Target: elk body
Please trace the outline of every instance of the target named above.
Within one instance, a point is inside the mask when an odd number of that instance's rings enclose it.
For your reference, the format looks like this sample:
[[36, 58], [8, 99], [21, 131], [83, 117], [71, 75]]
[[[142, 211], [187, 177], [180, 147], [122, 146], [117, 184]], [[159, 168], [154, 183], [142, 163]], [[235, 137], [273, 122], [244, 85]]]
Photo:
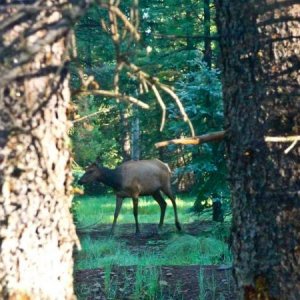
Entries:
[[170, 182], [171, 172], [168, 166], [159, 160], [155, 159], [151, 160], [129, 161], [122, 164], [115, 169], [110, 169], [103, 167], [101, 167], [94, 163], [88, 167], [85, 173], [79, 180], [79, 184], [84, 184], [92, 182], [101, 182], [104, 184], [113, 188], [116, 195], [116, 204], [113, 223], [111, 231], [114, 232], [115, 227], [120, 210], [122, 205], [123, 199], [128, 197], [132, 198], [133, 204], [133, 212], [135, 220], [136, 230], [136, 234], [140, 233], [138, 219], [138, 200], [139, 196], [152, 196], [159, 205], [161, 210], [159, 226], [160, 228], [163, 224], [167, 204], [161, 193], [162, 191], [171, 201], [174, 209], [175, 221], [175, 225], [180, 232], [181, 228], [178, 217], [175, 197], [172, 192]]

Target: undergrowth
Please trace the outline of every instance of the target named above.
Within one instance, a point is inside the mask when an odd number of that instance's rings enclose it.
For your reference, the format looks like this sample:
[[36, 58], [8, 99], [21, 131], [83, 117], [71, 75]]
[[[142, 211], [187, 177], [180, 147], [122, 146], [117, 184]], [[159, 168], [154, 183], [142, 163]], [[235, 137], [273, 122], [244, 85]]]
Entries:
[[[134, 246], [117, 236], [109, 237], [109, 230], [104, 234], [97, 234], [98, 228], [110, 228], [113, 218], [115, 203], [113, 195], [97, 197], [92, 197], [82, 196], [75, 199], [73, 209], [76, 225], [79, 232], [82, 250], [75, 252], [75, 270], [91, 269], [100, 268], [104, 270], [104, 288], [107, 299], [116, 299], [116, 290], [120, 290], [119, 284], [112, 280], [111, 273], [112, 268], [118, 266], [136, 266], [134, 288], [127, 286], [123, 286], [124, 293], [130, 289], [131, 299], [161, 299], [163, 283], [159, 279], [159, 271], [161, 266], [172, 265], [202, 265], [231, 264], [231, 254], [227, 242], [229, 234], [230, 222], [227, 216], [224, 223], [216, 223], [211, 221], [211, 214], [204, 214], [200, 216], [189, 212], [194, 202], [192, 197], [177, 198], [179, 218], [184, 228], [190, 224], [203, 222], [208, 225], [204, 226], [197, 236], [184, 233], [175, 233], [173, 209], [169, 201], [164, 223], [171, 228], [170, 223], [174, 227], [174, 231], [162, 231], [159, 235], [159, 239], [150, 238], [144, 242], [143, 247]], [[142, 225], [149, 223], [158, 223], [160, 211], [156, 202], [150, 198], [142, 198], [139, 202], [139, 221]], [[123, 204], [118, 220], [117, 229], [122, 227], [122, 224], [132, 224], [132, 232], [126, 232], [127, 236], [132, 234], [132, 240], [135, 240], [134, 231], [134, 221], [131, 202], [128, 198]], [[207, 283], [200, 272], [199, 277], [200, 299], [207, 299], [207, 295], [215, 300], [215, 284], [213, 280]], [[78, 299], [85, 299], [86, 292], [83, 287], [76, 287]], [[171, 291], [177, 298], [180, 294], [181, 287], [179, 285], [177, 290]]]
[[[87, 269], [98, 268], [107, 264], [124, 266], [133, 265], [151, 266], [152, 265], [179, 265], [231, 263], [231, 257], [226, 240], [229, 233], [229, 222], [218, 224], [214, 223], [215, 225], [202, 232], [199, 236], [194, 236], [182, 233], [183, 234], [170, 233], [166, 235], [162, 234], [162, 239], [158, 240], [148, 240], [145, 248], [139, 249], [131, 249], [124, 242], [117, 238], [105, 237], [101, 237], [93, 238], [93, 231], [89, 232], [89, 228], [95, 228], [92, 226], [110, 225], [112, 221], [115, 203], [112, 195], [99, 197], [81, 197], [76, 199], [74, 207], [77, 228], [86, 228], [85, 234], [81, 236], [81, 242], [82, 250], [76, 253], [75, 269]], [[148, 198], [139, 200], [139, 219], [140, 223], [158, 223], [159, 215], [159, 208], [156, 202]], [[193, 204], [193, 198], [189, 197], [177, 199], [180, 220], [183, 225], [197, 221], [202, 218], [194, 214], [186, 212]], [[118, 220], [117, 229], [120, 224], [133, 223], [132, 204], [129, 199], [124, 201]], [[174, 219], [173, 209], [168, 205], [165, 218], [165, 224], [174, 224]], [[134, 231], [131, 231], [134, 239]], [[159, 249], [153, 252], [151, 249]]]

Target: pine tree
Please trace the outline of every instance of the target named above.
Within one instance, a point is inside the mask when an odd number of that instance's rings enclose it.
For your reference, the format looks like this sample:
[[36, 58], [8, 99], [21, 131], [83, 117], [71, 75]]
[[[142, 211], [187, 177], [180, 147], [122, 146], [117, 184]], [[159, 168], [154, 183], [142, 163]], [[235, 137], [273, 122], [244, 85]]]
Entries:
[[[5, 4], [1, 7], [0, 26], [1, 30], [0, 121], [0, 185], [1, 189], [0, 202], [0, 293], [2, 299], [73, 299], [73, 265], [72, 252], [77, 239], [70, 211], [71, 201], [71, 179], [69, 145], [67, 133], [69, 127], [66, 115], [70, 95], [68, 82], [69, 78], [67, 68], [68, 63], [66, 49], [69, 34], [72, 24], [85, 7], [78, 4], [71, 7], [66, 1], [53, 1], [46, 2], [31, 1], [31, 3], [15, 5]], [[60, 12], [64, 6], [64, 15]]]
[[227, 154], [232, 196], [233, 222], [232, 243], [234, 258], [234, 272], [238, 287], [239, 299], [300, 299], [300, 238], [299, 231], [300, 208], [299, 193], [300, 183], [299, 160], [299, 146], [294, 144], [286, 150], [288, 144], [268, 142], [278, 137], [299, 135], [299, 99], [300, 25], [299, 18], [300, 6], [297, 1], [248, 1], [216, 0], [217, 18], [219, 31], [221, 38], [221, 46], [223, 70], [223, 82]]

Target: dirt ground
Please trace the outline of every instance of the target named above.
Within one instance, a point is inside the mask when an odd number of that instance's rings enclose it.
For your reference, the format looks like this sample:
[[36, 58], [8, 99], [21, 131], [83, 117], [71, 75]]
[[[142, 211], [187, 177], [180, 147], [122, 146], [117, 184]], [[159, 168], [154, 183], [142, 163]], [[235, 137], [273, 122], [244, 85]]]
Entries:
[[[79, 299], [107, 299], [131, 300], [135, 299], [192, 300], [211, 300], [215, 299], [222, 300], [236, 300], [233, 285], [234, 287], [231, 266], [227, 265], [213, 265], [207, 266], [190, 265], [186, 266], [161, 266], [157, 267], [159, 294], [154, 295], [147, 294], [143, 288], [137, 290], [137, 272], [139, 272], [136, 266], [129, 266], [125, 267], [115, 266], [108, 272], [103, 269], [81, 270], [75, 272], [75, 289]], [[167, 224], [164, 233], [157, 233], [157, 224], [142, 224], [141, 229], [141, 235], [136, 237], [134, 233], [134, 225], [130, 224], [119, 224], [116, 236], [125, 243], [130, 250], [139, 252], [150, 251], [160, 252], [160, 241], [163, 243], [174, 230], [172, 225]], [[197, 236], [201, 230], [202, 232], [209, 229], [213, 225], [209, 222], [187, 224], [184, 228], [185, 233]], [[94, 239], [106, 237], [111, 225], [101, 225], [101, 228], [95, 228], [91, 231], [83, 230], [78, 232], [79, 236], [83, 236], [88, 233]], [[145, 267], [150, 271], [155, 267]], [[149, 243], [150, 239], [154, 243]], [[110, 274], [109, 279], [107, 274]]]

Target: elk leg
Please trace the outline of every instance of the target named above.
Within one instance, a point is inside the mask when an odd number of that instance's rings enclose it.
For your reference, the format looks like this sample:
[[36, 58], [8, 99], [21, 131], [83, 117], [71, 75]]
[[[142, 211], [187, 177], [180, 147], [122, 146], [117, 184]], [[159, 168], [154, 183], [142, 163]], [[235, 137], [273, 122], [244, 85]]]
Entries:
[[152, 195], [155, 200], [156, 200], [160, 207], [161, 211], [159, 226], [159, 228], [161, 228], [163, 224], [165, 215], [166, 208], [167, 204], [163, 197], [162, 196], [160, 192], [161, 191], [158, 191], [156, 192]]
[[119, 214], [122, 206], [123, 198], [117, 196], [116, 199], [116, 205], [114, 214], [114, 218], [111, 230], [111, 234], [115, 233], [114, 232], [115, 227], [117, 220]]
[[175, 222], [176, 228], [179, 230], [177, 231], [181, 231], [181, 228], [182, 230], [178, 217], [177, 210], [176, 199], [175, 197], [170, 190], [166, 191], [163, 191], [170, 199], [172, 203], [174, 211], [175, 218]]
[[133, 202], [133, 212], [135, 220], [136, 230], [136, 234], [139, 234], [140, 233], [138, 221], [138, 198], [132, 198]]

